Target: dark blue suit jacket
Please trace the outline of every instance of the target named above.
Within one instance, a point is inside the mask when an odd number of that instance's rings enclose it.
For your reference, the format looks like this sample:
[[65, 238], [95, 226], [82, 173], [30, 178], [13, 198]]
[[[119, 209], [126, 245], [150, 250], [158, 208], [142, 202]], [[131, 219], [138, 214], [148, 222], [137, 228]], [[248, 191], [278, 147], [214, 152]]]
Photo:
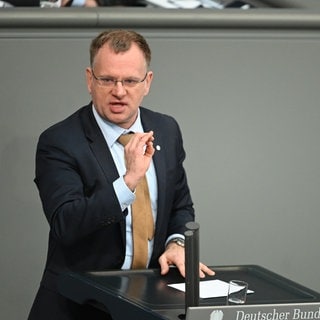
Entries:
[[[36, 156], [36, 176], [35, 181], [38, 187], [45, 214], [50, 226], [48, 255], [42, 285], [51, 290], [56, 291], [57, 276], [66, 270], [79, 271], [117, 269], [121, 268], [125, 254], [125, 220], [126, 212], [122, 212], [113, 188], [113, 181], [119, 177], [115, 164], [101, 131], [96, 122], [92, 110], [92, 105], [90, 104], [82, 108], [66, 119], [51, 127], [41, 134], [38, 144]], [[158, 267], [158, 258], [164, 251], [166, 238], [174, 233], [184, 234], [186, 222], [194, 220], [194, 211], [183, 163], [185, 156], [181, 133], [177, 123], [173, 118], [141, 107], [141, 121], [145, 131], [153, 130], [155, 139], [154, 145], [160, 145], [160, 150], [155, 152], [153, 159], [157, 175], [158, 189], [158, 206], [154, 246], [150, 267]]]

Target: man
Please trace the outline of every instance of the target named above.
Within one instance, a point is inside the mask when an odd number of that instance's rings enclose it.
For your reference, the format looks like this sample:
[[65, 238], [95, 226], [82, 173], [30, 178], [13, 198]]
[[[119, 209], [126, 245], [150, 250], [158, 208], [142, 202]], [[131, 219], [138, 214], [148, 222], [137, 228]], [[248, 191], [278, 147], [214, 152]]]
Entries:
[[[108, 32], [103, 32], [92, 41], [90, 49], [90, 66], [86, 70], [87, 87], [93, 101], [89, 104], [83, 107], [66, 119], [48, 129], [40, 136], [36, 157], [36, 180], [45, 214], [50, 225], [49, 245], [47, 261], [41, 285], [29, 316], [29, 320], [72, 319], [109, 319], [107, 315], [89, 306], [81, 306], [61, 296], [57, 291], [57, 280], [59, 275], [67, 270], [80, 271], [92, 270], [125, 269], [132, 268], [135, 256], [142, 248], [134, 248], [133, 208], [139, 183], [147, 176], [151, 205], [153, 235], [146, 241], [147, 251], [146, 261], [140, 267], [161, 268], [161, 274], [167, 274], [170, 265], [175, 265], [183, 276], [185, 275], [183, 237], [186, 222], [194, 220], [194, 210], [183, 165], [185, 156], [180, 129], [173, 118], [141, 107], [142, 99], [148, 94], [153, 76], [149, 68], [151, 57], [151, 51], [145, 39], [134, 31], [116, 30]], [[201, 277], [215, 273], [200, 262], [199, 271]], [[130, 132], [132, 137], [125, 147], [118, 140]]]

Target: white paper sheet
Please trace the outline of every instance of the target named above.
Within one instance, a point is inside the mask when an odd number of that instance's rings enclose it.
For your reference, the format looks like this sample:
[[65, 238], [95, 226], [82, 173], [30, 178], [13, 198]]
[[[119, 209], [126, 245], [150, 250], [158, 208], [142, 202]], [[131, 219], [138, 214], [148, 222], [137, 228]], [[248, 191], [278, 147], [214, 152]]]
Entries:
[[[223, 281], [218, 279], [214, 279], [216, 280], [200, 281], [200, 283], [199, 294], [200, 298], [211, 298], [222, 297], [226, 297], [228, 293], [228, 286], [229, 286], [228, 282]], [[179, 290], [185, 292], [185, 283], [177, 283], [175, 284], [169, 284], [167, 285], [171, 287]], [[247, 294], [253, 293], [255, 291], [249, 290], [248, 289]]]

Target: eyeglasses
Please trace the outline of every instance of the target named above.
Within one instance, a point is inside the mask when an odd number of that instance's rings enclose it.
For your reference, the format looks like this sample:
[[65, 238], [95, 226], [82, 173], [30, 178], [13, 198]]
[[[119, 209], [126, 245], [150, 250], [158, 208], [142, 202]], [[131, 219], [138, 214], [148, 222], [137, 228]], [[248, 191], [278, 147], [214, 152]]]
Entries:
[[116, 86], [119, 81], [125, 88], [132, 88], [134, 87], [140, 83], [144, 82], [147, 76], [148, 72], [147, 72], [142, 80], [139, 80], [135, 78], [129, 78], [121, 80], [118, 80], [114, 78], [110, 77], [97, 77], [94, 73], [93, 69], [91, 69], [92, 73], [92, 74], [94, 78], [100, 86], [107, 87], [111, 87], [109, 88]]

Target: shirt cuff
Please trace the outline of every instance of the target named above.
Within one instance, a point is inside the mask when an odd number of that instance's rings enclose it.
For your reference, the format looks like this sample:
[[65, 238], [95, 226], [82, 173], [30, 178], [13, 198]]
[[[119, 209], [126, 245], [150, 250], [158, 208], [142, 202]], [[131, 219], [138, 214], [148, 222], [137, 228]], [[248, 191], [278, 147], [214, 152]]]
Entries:
[[165, 247], [167, 246], [172, 239], [176, 238], [180, 238], [184, 240], [185, 240], [185, 237], [181, 234], [175, 233], [177, 234], [173, 234], [168, 237], [165, 243]]
[[124, 180], [123, 175], [113, 182], [113, 186], [120, 205], [123, 212], [128, 206], [130, 206], [132, 204], [135, 199], [135, 194], [129, 189]]

